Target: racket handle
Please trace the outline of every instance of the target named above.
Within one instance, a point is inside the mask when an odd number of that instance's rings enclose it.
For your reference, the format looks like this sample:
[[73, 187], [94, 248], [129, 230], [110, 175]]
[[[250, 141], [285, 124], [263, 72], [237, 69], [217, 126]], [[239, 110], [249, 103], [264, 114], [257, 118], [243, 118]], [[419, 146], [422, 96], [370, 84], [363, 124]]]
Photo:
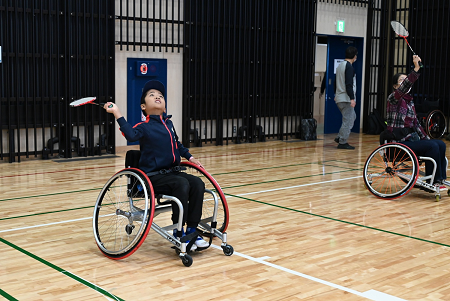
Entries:
[[424, 66], [420, 60], [418, 63], [420, 68], [423, 68]]
[[[107, 107], [110, 108], [114, 107], [113, 106], [113, 104], [111, 104]], [[106, 104], [104, 103], [100, 103], [99, 106], [103, 106]]]

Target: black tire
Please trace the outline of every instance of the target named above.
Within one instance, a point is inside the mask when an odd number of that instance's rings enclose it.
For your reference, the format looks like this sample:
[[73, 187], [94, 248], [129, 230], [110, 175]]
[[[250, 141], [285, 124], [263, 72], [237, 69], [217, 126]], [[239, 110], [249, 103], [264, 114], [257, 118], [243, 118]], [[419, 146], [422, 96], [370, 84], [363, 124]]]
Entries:
[[[222, 233], [226, 231], [228, 225], [229, 219], [228, 207], [225, 196], [222, 190], [219, 185], [216, 181], [207, 171], [195, 164], [188, 162], [182, 162], [181, 166], [187, 167], [186, 168], [185, 172], [199, 177], [203, 180], [205, 184], [205, 188], [210, 190], [214, 192], [219, 199], [218, 206], [217, 219], [217, 225], [216, 229]], [[214, 207], [214, 201], [209, 193], [205, 193], [203, 206], [203, 210], [201, 223], [203, 222], [211, 225], [211, 220], [213, 215]], [[201, 236], [211, 237], [212, 235], [199, 225], [198, 230]]]
[[430, 137], [434, 139], [438, 139], [442, 137], [445, 133], [447, 129], [447, 126], [446, 119], [442, 111], [438, 110], [433, 110], [433, 111], [429, 113], [426, 119], [425, 125], [425, 129], [427, 133]]
[[222, 246], [223, 252], [226, 256], [231, 256], [234, 252], [234, 248], [230, 245], [225, 245], [227, 246]]
[[365, 162], [363, 176], [366, 187], [371, 193], [377, 197], [385, 199], [395, 199], [409, 192], [414, 186], [417, 180], [419, 173], [419, 164], [416, 156], [411, 149], [404, 145], [393, 143], [389, 143], [381, 146], [374, 150], [369, 156]]
[[187, 254], [183, 255], [185, 256], [181, 256], [181, 259], [184, 266], [189, 267], [193, 264], [193, 260], [191, 256]]
[[95, 206], [93, 220], [93, 227], [95, 239], [98, 247], [103, 254], [112, 259], [120, 259], [128, 257], [140, 247], [148, 234], [152, 223], [155, 208], [153, 188], [148, 178], [143, 172], [138, 169], [132, 168], [127, 168], [120, 171], [110, 178], [101, 191], [97, 199]]

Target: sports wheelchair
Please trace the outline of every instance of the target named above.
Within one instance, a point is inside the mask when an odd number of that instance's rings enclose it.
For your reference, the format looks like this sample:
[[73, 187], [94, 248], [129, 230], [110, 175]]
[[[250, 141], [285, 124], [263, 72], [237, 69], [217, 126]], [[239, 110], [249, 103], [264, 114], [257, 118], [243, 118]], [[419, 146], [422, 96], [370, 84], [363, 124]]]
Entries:
[[439, 99], [435, 101], [430, 101], [426, 99], [421, 103], [416, 103], [417, 115], [419, 120], [422, 126], [425, 130], [428, 136], [434, 139], [438, 139], [442, 137], [445, 133], [447, 129], [447, 124], [446, 117], [440, 109], [439, 103]]
[[[211, 247], [213, 237], [217, 237], [222, 240], [221, 247], [225, 255], [231, 256], [234, 251], [232, 246], [227, 244], [227, 236], [226, 231], [229, 218], [228, 208], [225, 197], [220, 187], [213, 177], [202, 168], [189, 162], [182, 162], [179, 167], [185, 172], [194, 174], [202, 179], [205, 184], [205, 188], [202, 218], [196, 231], [192, 234], [181, 237], [182, 232], [183, 206], [177, 198], [165, 195], [154, 195], [152, 184], [148, 177], [144, 172], [137, 168], [141, 152], [137, 150], [131, 150], [126, 153], [125, 167], [108, 180], [101, 191], [96, 201], [93, 218], [93, 227], [95, 239], [98, 247], [103, 254], [109, 258], [119, 260], [127, 257], [134, 253], [142, 244], [151, 228], [172, 244], [183, 264], [187, 267], [191, 266], [193, 262], [192, 256], [187, 253], [198, 234], [205, 239], [209, 238], [209, 247], [197, 248], [197, 252]], [[169, 216], [163, 212], [172, 212], [172, 203], [179, 207], [178, 223], [173, 225]], [[158, 225], [154, 220], [160, 213], [164, 216], [158, 219]], [[172, 235], [174, 229], [178, 229], [177, 236]], [[161, 225], [160, 221], [165, 221], [165, 225]]]
[[[439, 186], [434, 186], [433, 184], [437, 166], [435, 160], [429, 157], [418, 156], [408, 147], [399, 143], [388, 143], [380, 146], [371, 153], [364, 164], [363, 176], [366, 188], [375, 196], [384, 199], [390, 200], [398, 198], [406, 194], [414, 187], [433, 193], [434, 193], [437, 202], [441, 197]], [[432, 175], [425, 175], [424, 161], [431, 161], [434, 167]], [[450, 182], [444, 181], [444, 186], [450, 186]], [[450, 189], [448, 193], [450, 196]]]

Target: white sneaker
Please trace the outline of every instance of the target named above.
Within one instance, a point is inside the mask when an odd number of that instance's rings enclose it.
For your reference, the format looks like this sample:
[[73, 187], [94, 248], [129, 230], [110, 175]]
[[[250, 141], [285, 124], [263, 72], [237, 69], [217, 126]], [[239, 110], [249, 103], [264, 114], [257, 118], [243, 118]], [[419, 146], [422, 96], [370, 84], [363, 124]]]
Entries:
[[194, 244], [192, 244], [190, 251], [195, 251], [197, 248], [197, 246], [195, 242]]
[[203, 248], [210, 246], [209, 245], [209, 243], [200, 237], [198, 237], [194, 244], [195, 245], [198, 247]]

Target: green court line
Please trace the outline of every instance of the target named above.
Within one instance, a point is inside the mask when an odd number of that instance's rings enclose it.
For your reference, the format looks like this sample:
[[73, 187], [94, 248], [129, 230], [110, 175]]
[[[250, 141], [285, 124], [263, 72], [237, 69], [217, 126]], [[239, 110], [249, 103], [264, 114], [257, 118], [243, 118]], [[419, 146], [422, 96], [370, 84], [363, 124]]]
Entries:
[[223, 191], [223, 189], [228, 189], [240, 187], [244, 187], [249, 186], [262, 184], [273, 183], [282, 181], [286, 181], [299, 179], [312, 177], [326, 175], [339, 173], [343, 173], [357, 170], [361, 170], [359, 168], [357, 169], [350, 169], [342, 171], [331, 172], [327, 173], [323, 173], [312, 175], [303, 176], [297, 177], [289, 178], [274, 180], [267, 181], [255, 183], [238, 185], [235, 186], [221, 187]]
[[361, 165], [364, 166], [365, 164], [357, 162], [350, 162], [339, 160], [328, 160], [323, 162], [330, 162], [328, 161], [335, 162], [339, 162], [349, 164]]
[[[262, 184], [278, 182], [305, 178], [318, 176], [339, 173], [352, 171], [360, 169], [351, 169], [346, 171], [341, 171], [311, 175], [298, 177], [283, 179], [260, 182], [227, 187], [221, 187], [221, 190], [234, 188], [239, 187], [243, 187]], [[96, 206], [95, 205], [87, 206], [67, 209], [63, 209], [54, 211], [35, 213], [27, 215], [16, 216], [10, 217], [0, 218], [0, 221], [19, 218], [35, 216], [55, 213], [71, 211], [82, 209], [94, 208]], [[66, 193], [82, 192], [86, 191], [99, 190], [103, 188], [99, 188], [97, 189], [93, 189], [78, 191], [72, 191]], [[45, 195], [30, 196], [22, 198], [23, 199], [37, 197], [48, 196], [49, 194]], [[62, 193], [56, 193], [59, 194], [64, 194]]]
[[[324, 162], [338, 162], [335, 160], [329, 160], [325, 161], [311, 162], [305, 163], [293, 164], [277, 166], [268, 167], [264, 168], [250, 169], [245, 170], [233, 171], [221, 173], [216, 173], [212, 176], [222, 175], [239, 173], [248, 172], [259, 171], [263, 170], [267, 170], [279, 168], [292, 167], [299, 166], [316, 164], [319, 165], [323, 165]], [[339, 167], [342, 168], [347, 168], [345, 167]]]
[[0, 199], [0, 202], [3, 201], [19, 200], [23, 199], [27, 199], [37, 197], [41, 197], [58, 195], [75, 193], [93, 191], [102, 189], [100, 188], [93, 188], [91, 189], [80, 190], [72, 191], [68, 191], [55, 193], [39, 195], [35, 195], [24, 197], [20, 197], [4, 199]]
[[229, 194], [224, 192], [225, 195], [246, 200], [253, 202], [271, 206], [283, 209], [300, 213], [309, 215], [326, 219], [355, 226], [386, 233], [395, 235], [420, 241], [438, 245], [446, 247], [450, 247], [450, 245], [441, 243], [420, 238], [399, 233], [381, 229], [347, 221], [333, 218], [300, 210], [282, 206], [265, 202], [252, 199], [236, 195]]
[[[97, 191], [103, 188], [93, 188], [91, 189], [79, 190], [54, 193], [49, 194], [35, 195], [24, 197], [10, 198], [4, 199], [0, 199], [0, 202], [4, 201], [19, 200], [41, 197], [59, 195], [77, 193], [82, 192]], [[339, 171], [327, 173], [323, 173], [306, 176], [284, 179], [276, 180], [268, 182], [263, 182], [248, 184], [246, 185], [254, 185], [268, 183], [276, 181], [280, 181], [305, 178], [324, 175], [336, 173], [345, 172], [356, 170], [360, 169], [349, 169], [347, 170]], [[212, 174], [213, 177], [219, 175], [237, 173], [245, 172], [256, 171], [271, 169], [282, 167], [286, 167], [303, 165], [308, 164], [318, 164], [316, 163], [306, 163], [304, 164], [300, 164], [290, 165], [275, 167], [265, 168], [249, 170], [238, 171], [225, 173]], [[242, 186], [232, 186], [230, 187], [221, 187], [222, 189], [238, 187]], [[346, 169], [346, 167], [334, 166], [331, 167], [336, 167]]]
[[18, 301], [18, 299], [16, 299], [4, 291], [0, 289], [0, 296], [2, 296], [6, 298], [7, 300], [14, 301]]
[[94, 205], [92, 206], [87, 206], [74, 208], [58, 210], [54, 211], [45, 212], [29, 214], [30, 215], [25, 215], [10, 217], [0, 218], [0, 221], [12, 219], [27, 217], [34, 216], [49, 214], [63, 212], [78, 210], [82, 209], [93, 208], [96, 206]]
[[[98, 286], [87, 281], [49, 262], [27, 251], [0, 237], [0, 241], [7, 245], [28, 256], [59, 272], [75, 280], [84, 285], [101, 293], [106, 296], [112, 298], [113, 300], [117, 300], [126, 301], [112, 294]], [[14, 298], [10, 300], [15, 300]]]

